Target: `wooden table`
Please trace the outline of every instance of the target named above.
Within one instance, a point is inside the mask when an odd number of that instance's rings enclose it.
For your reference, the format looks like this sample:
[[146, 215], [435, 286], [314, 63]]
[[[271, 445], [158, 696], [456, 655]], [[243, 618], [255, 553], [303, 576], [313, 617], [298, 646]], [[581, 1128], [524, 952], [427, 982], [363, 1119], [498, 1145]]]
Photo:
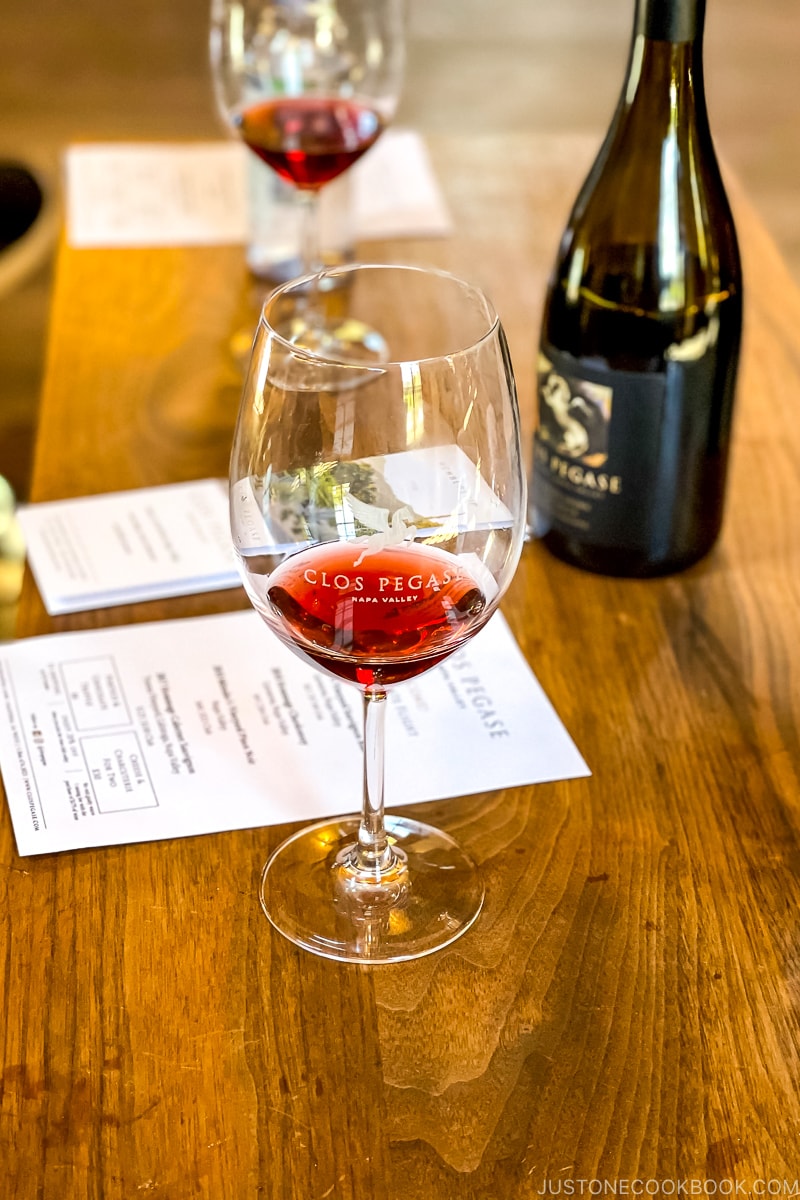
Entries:
[[[591, 778], [471, 797], [427, 808], [427, 816], [457, 832], [483, 865], [488, 899], [478, 926], [448, 951], [411, 964], [373, 969], [339, 966], [299, 951], [271, 931], [255, 899], [262, 861], [285, 828], [20, 859], [4, 805], [0, 817], [0, 1009], [3, 1019], [0, 1101], [0, 1194], [4, 1200], [131, 1200], [136, 1197], [230, 1200], [495, 1200], [542, 1195], [798, 1195], [800, 1170], [800, 536], [794, 511], [800, 486], [800, 445], [791, 419], [800, 386], [800, 296], [746, 198], [732, 190], [748, 276], [746, 328], [726, 526], [716, 552], [686, 574], [644, 583], [584, 575], [529, 545], [504, 610], [532, 666], [594, 772]], [[32, 494], [39, 500], [224, 473], [240, 379], [227, 354], [228, 336], [256, 311], [240, 248], [101, 252], [61, 249]], [[458, 230], [448, 241], [400, 242], [364, 248], [368, 256], [435, 262], [487, 286], [507, 326], [528, 434], [532, 419], [534, 348], [545, 279], [567, 208], [594, 146], [573, 138], [436, 140], [430, 145]], [[20, 606], [19, 635], [209, 612], [246, 603], [238, 592], [49, 619], [29, 578]]]

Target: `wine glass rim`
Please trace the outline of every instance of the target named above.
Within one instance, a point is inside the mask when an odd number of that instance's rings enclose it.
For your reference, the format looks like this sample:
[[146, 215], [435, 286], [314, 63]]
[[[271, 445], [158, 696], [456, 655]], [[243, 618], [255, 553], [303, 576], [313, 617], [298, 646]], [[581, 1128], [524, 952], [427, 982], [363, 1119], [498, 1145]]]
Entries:
[[[501, 323], [493, 302], [481, 287], [451, 272], [439, 268], [409, 264], [359, 262], [326, 268], [289, 280], [272, 290], [263, 302], [260, 319], [274, 339], [295, 356], [314, 362], [325, 362], [337, 366], [381, 373], [390, 367], [401, 367], [408, 363], [422, 363], [446, 358], [455, 359], [473, 352], [495, 334]], [[465, 345], [446, 353], [410, 359], [388, 359], [372, 364], [356, 358], [331, 357], [313, 349], [294, 342], [282, 335], [267, 318], [267, 309], [286, 294], [309, 287], [312, 283], [366, 272], [370, 270], [400, 272], [434, 277], [457, 285], [482, 301], [486, 316], [486, 327], [482, 334]]]

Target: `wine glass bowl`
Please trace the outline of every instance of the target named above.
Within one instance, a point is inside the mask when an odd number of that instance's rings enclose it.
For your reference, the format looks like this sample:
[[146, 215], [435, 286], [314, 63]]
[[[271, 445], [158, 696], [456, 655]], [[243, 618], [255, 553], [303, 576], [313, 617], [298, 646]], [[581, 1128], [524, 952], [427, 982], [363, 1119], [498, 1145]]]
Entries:
[[288, 182], [303, 190], [316, 190], [342, 173], [373, 145], [382, 131], [383, 123], [379, 112], [361, 101], [322, 96], [303, 95], [262, 101], [232, 115], [232, 124], [250, 150]]
[[[483, 892], [478, 869], [448, 834], [400, 814], [384, 818], [384, 728], [388, 691], [444, 661], [479, 631], [494, 613], [515, 571], [524, 535], [525, 491], [514, 380], [502, 327], [481, 291], [444, 273], [410, 267], [360, 265], [324, 273], [335, 288], [342, 323], [380, 321], [390, 357], [379, 364], [323, 354], [293, 344], [282, 335], [282, 311], [305, 281], [293, 281], [268, 297], [259, 323], [234, 438], [230, 476], [232, 532], [248, 597], [271, 631], [305, 662], [362, 692], [364, 757], [362, 815], [314, 825], [284, 842], [265, 866], [260, 897], [271, 922], [293, 941], [326, 956], [352, 961], [397, 961], [435, 950], [468, 929], [480, 910]], [[343, 793], [341, 811], [354, 807]]]

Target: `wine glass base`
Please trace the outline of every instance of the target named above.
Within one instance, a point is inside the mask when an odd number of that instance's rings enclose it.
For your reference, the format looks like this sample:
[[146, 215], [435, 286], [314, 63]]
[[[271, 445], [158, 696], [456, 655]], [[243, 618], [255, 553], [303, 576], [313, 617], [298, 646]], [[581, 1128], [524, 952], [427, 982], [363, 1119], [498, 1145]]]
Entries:
[[474, 924], [483, 904], [484, 890], [477, 867], [450, 836], [435, 828], [405, 817], [386, 816], [386, 831], [399, 858], [406, 863], [376, 883], [359, 883], [342, 864], [358, 835], [359, 819], [353, 816], [322, 822], [300, 831], [279, 846], [263, 868], [260, 891], [261, 906], [274, 927], [293, 943], [326, 958], [361, 964], [393, 963], [425, 956], [450, 944]]

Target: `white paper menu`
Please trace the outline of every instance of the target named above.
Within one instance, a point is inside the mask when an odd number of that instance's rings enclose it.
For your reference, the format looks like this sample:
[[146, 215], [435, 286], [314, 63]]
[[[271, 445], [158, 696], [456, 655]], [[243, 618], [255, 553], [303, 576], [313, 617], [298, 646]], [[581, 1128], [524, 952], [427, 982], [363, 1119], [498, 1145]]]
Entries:
[[[239, 141], [187, 143], [92, 143], [70, 146], [64, 158], [68, 240], [75, 248], [225, 244], [246, 242], [251, 234], [247, 171], [249, 152]], [[452, 231], [452, 222], [420, 135], [411, 129], [389, 129], [351, 170], [354, 235], [358, 239], [446, 235]]]
[[52, 615], [159, 598], [230, 588], [240, 584], [229, 528], [227, 486], [222, 480], [210, 479], [22, 506], [17, 515], [27, 542], [28, 560], [48, 612]]
[[67, 239], [76, 248], [226, 244], [246, 241], [248, 234], [247, 178], [243, 167], [243, 146], [234, 142], [190, 143], [89, 143], [69, 147], [65, 156], [65, 179]]
[[[357, 690], [314, 670], [285, 648], [253, 611], [39, 637], [0, 645], [0, 765], [20, 855], [187, 836], [344, 814], [359, 808], [361, 779], [361, 702]], [[387, 807], [589, 774], [588, 769], [527, 664], [500, 613], [475, 638], [444, 664], [390, 692], [387, 726]]]

